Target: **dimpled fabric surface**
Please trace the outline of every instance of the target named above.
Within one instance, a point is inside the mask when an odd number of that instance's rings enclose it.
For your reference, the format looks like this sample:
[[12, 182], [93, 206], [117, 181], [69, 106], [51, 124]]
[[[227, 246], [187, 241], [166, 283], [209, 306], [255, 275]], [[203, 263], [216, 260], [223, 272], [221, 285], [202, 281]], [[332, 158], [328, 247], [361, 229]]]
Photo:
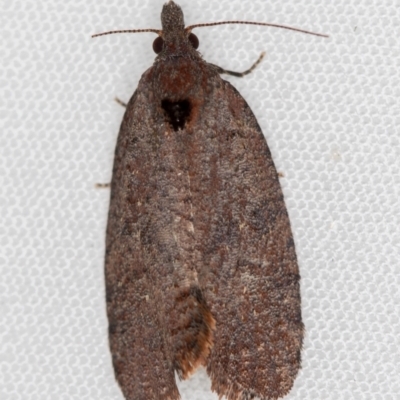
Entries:
[[[268, 141], [277, 168], [283, 175], [281, 181], [292, 225], [300, 265], [303, 317], [306, 328], [302, 368], [288, 399], [400, 399], [400, 129], [400, 3], [396, 0], [299, 1], [181, 0], [186, 24], [224, 20], [243, 19], [280, 23], [330, 34], [329, 40], [277, 29], [246, 26], [225, 26], [196, 29], [204, 59], [228, 69], [240, 71], [248, 68], [263, 50], [268, 54], [258, 68], [246, 78], [227, 77], [250, 104]], [[0, 18], [0, 93], [0, 400], [123, 400], [114, 378], [108, 346], [103, 272], [105, 231], [110, 190], [94, 188], [96, 183], [110, 181], [115, 142], [124, 109], [112, 100], [116, 96], [126, 102], [132, 94], [142, 73], [153, 63], [152, 34], [120, 35], [91, 39], [93, 33], [116, 29], [160, 27], [161, 0], [69, 0], [16, 0], [3, 3]], [[204, 369], [178, 385], [183, 399], [216, 399]]]

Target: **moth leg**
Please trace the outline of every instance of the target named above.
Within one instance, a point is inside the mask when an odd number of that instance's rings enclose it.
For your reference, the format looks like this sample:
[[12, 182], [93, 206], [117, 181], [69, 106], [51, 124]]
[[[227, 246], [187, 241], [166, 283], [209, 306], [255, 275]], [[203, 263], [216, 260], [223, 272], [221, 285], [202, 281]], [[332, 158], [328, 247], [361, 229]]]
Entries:
[[127, 104], [121, 100], [120, 100], [117, 96], [114, 100], [120, 105], [124, 107], [125, 109], [127, 106]]
[[95, 186], [95, 188], [100, 189], [106, 188], [110, 188], [111, 184], [112, 183], [96, 183]]
[[256, 62], [247, 70], [243, 72], [238, 72], [227, 70], [224, 69], [214, 64], [210, 64], [216, 68], [218, 73], [231, 75], [237, 77], [242, 77], [249, 74], [257, 67], [264, 57], [266, 52], [262, 52]]

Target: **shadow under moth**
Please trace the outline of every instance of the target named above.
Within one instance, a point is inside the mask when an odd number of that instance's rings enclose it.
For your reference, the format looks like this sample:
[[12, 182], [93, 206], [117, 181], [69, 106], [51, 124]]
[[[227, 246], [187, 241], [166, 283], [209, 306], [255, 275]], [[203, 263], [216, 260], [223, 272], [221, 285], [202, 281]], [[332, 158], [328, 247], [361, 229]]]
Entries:
[[299, 273], [289, 219], [278, 177], [268, 146], [255, 117], [246, 102], [232, 85], [220, 77], [221, 72], [242, 76], [204, 61], [197, 50], [199, 39], [191, 32], [194, 27], [233, 23], [250, 23], [237, 21], [194, 25], [185, 28], [182, 9], [172, 1], [164, 5], [161, 16], [162, 29], [133, 30], [129, 32], [154, 32], [159, 35], [152, 46], [158, 55], [153, 65], [142, 76], [137, 89], [127, 106], [116, 145], [106, 241], [105, 281], [110, 345], [116, 378], [127, 400], [175, 400], [180, 398], [174, 374], [185, 380], [200, 366], [205, 366], [212, 383], [212, 390], [229, 400], [262, 399], [276, 399], [288, 393], [300, 368], [303, 333], [300, 298]]

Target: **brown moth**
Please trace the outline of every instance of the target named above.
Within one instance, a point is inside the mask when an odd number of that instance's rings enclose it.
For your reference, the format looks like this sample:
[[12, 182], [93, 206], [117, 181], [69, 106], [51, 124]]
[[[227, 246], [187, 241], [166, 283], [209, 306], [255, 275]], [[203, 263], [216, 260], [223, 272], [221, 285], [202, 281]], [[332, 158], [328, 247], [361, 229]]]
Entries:
[[192, 26], [185, 29], [182, 9], [171, 0], [162, 8], [162, 30], [142, 30], [159, 33], [153, 47], [158, 54], [153, 65], [143, 75], [125, 113], [116, 146], [106, 243], [106, 262], [105, 271], [110, 345], [116, 378], [127, 400], [174, 400], [180, 398], [173, 373], [185, 379], [201, 365], [205, 366], [212, 382], [212, 390], [230, 400], [249, 399], [256, 396], [262, 399], [277, 399], [289, 392], [300, 367], [303, 327], [300, 302], [299, 272], [290, 224], [276, 170], [264, 136], [249, 106], [233, 86], [219, 76], [224, 70], [203, 60], [197, 50], [198, 40], [191, 32]]

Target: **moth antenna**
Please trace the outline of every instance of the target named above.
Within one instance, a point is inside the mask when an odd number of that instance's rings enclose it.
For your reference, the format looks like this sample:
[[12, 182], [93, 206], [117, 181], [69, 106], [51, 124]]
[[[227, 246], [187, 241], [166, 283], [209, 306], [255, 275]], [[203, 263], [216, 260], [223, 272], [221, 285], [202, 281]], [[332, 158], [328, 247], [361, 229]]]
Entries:
[[283, 25], [270, 23], [255, 22], [249, 21], [221, 21], [223, 22], [206, 23], [191, 25], [185, 28], [186, 31], [190, 31], [195, 28], [199, 27], [203, 27], [219, 25], [230, 24], [242, 24], [251, 25], [264, 26], [280, 28], [294, 31], [312, 35], [322, 37], [328, 38], [330, 35], [322, 34], [318, 33], [301, 29]]
[[153, 29], [137, 29], [133, 30], [121, 30], [111, 31], [95, 34], [91, 36], [93, 38], [106, 35], [124, 33], [136, 33], [151, 32], [161, 35], [162, 31], [161, 30]]

